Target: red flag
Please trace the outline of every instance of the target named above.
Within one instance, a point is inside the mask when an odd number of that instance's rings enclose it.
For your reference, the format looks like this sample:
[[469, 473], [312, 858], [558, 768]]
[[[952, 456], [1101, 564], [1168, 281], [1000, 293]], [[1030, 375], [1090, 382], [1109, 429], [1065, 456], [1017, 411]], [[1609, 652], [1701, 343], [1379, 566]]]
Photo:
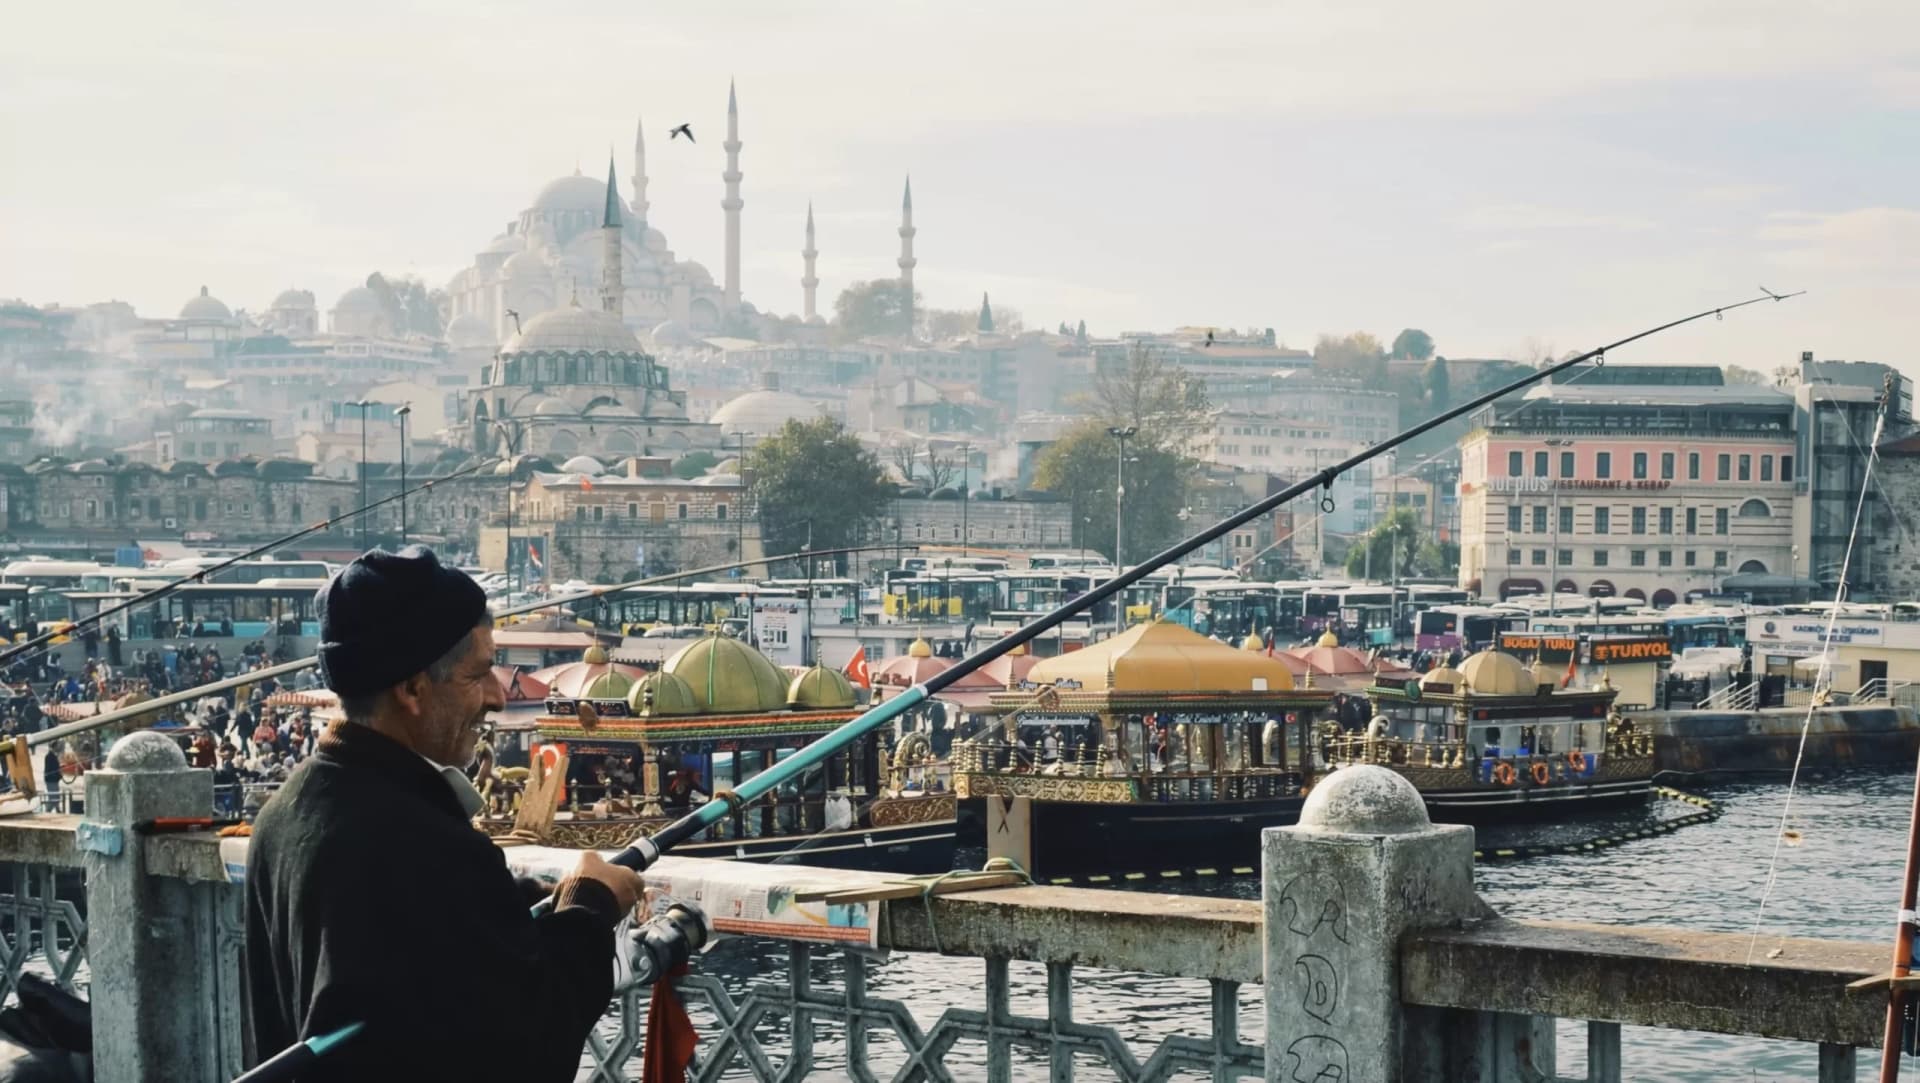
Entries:
[[871, 690], [872, 684], [863, 645], [857, 649], [843, 671], [850, 681], [861, 688]]
[[591, 491], [593, 487], [591, 481], [583, 475], [580, 482], [580, 487], [582, 491]]
[[1560, 688], [1565, 688], [1575, 679], [1577, 664], [1577, 647], [1570, 655], [1568, 667], [1560, 683]]

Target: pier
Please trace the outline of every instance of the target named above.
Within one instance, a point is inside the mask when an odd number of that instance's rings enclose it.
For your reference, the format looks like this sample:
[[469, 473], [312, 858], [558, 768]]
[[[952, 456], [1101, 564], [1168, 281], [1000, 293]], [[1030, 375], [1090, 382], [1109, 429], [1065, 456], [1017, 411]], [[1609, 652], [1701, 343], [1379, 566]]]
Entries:
[[[1076, 1067], [1100, 1065], [1120, 1080], [1152, 1081], [1195, 1070], [1213, 1079], [1467, 1081], [1558, 1080], [1556, 1019], [1586, 1022], [1586, 1081], [1618, 1080], [1636, 1061], [1623, 1025], [1791, 1040], [1817, 1047], [1821, 1081], [1852, 1080], [1857, 1048], [1878, 1045], [1885, 998], [1845, 987], [1885, 969], [1889, 948], [1879, 944], [1749, 937], [1678, 930], [1507, 920], [1474, 894], [1471, 829], [1430, 824], [1413, 789], [1389, 771], [1363, 766], [1341, 770], [1314, 789], [1299, 825], [1263, 835], [1260, 902], [1045, 886], [1011, 887], [882, 903], [878, 936], [884, 953], [932, 952], [981, 960], [977, 999], [920, 1019], [901, 1001], [869, 994], [874, 955], [795, 942], [786, 950], [786, 973], [760, 977], [744, 993], [695, 968], [678, 986], [702, 1031], [693, 1078], [804, 1079], [828, 1055], [853, 1079], [1032, 1079], [1073, 1080]], [[0, 932], [5, 950], [0, 990], [10, 993], [27, 965], [73, 988], [85, 963], [98, 1079], [226, 1083], [250, 1060], [241, 1000], [243, 840], [135, 833], [131, 825], [149, 817], [207, 815], [212, 809], [211, 773], [187, 768], [171, 741], [127, 738], [90, 778], [86, 816], [27, 815], [0, 821]], [[1078, 1016], [1116, 971], [1188, 979], [1210, 1026], [1143, 1044]], [[633, 989], [617, 999], [618, 1038], [589, 1043], [584, 1080], [637, 1079], [647, 992]], [[948, 1067], [957, 1043], [984, 1047], [984, 1072]], [[1034, 991], [1022, 963], [1044, 966], [1042, 1011], [1015, 1010]], [[1242, 1014], [1257, 1004], [1261, 1033], [1243, 1033]], [[816, 963], [838, 953], [829, 983]]]

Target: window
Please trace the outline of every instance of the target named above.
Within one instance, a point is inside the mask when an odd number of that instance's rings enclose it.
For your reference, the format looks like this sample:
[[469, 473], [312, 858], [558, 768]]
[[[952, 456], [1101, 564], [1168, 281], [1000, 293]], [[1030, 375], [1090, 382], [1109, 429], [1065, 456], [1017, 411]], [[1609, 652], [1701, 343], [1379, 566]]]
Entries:
[[577, 505], [575, 508], [575, 516], [577, 521], [585, 521], [587, 514], [587, 508], [583, 505]]
[[1516, 535], [1522, 531], [1522, 523], [1523, 509], [1517, 505], [1510, 505], [1507, 510], [1507, 531]]
[[1573, 561], [1572, 549], [1558, 549], [1556, 552], [1556, 559], [1559, 564], [1563, 566], [1570, 566]]
[[1633, 534], [1642, 534], [1646, 533], [1647, 518], [1646, 513], [1646, 507], [1636, 506], [1631, 509], [1631, 529]]
[[1523, 454], [1520, 450], [1509, 451], [1507, 474], [1512, 477], [1521, 476], [1523, 471]]
[[1752, 481], [1752, 456], [1748, 454], [1741, 454], [1738, 458], [1738, 481]]
[[723, 503], [715, 504], [715, 516], [718, 520], [725, 521], [728, 517], [728, 505]]
[[1648, 473], [1648, 456], [1646, 452], [1634, 452], [1632, 461], [1633, 479], [1647, 479]]
[[597, 522], [604, 521], [604, 505], [595, 505], [592, 510], [592, 519]]
[[1715, 509], [1715, 533], [1719, 535], [1726, 535], [1729, 531], [1729, 510], [1725, 508]]
[[1685, 530], [1685, 534], [1692, 535], [1697, 533], [1698, 509], [1694, 508], [1686, 508]]
[[1546, 477], [1548, 473], [1549, 453], [1545, 451], [1535, 451], [1533, 458], [1533, 474], [1538, 477]]
[[630, 520], [637, 520], [639, 513], [639, 505], [635, 502], [629, 502], [627, 505], [627, 518]]
[[97, 501], [89, 499], [85, 502], [86, 518], [91, 519], [97, 518]]
[[1658, 563], [1660, 567], [1671, 567], [1673, 562], [1671, 550], [1660, 550], [1658, 553]]
[[1742, 504], [1739, 509], [1739, 518], [1770, 518], [1770, 509], [1765, 501], [1757, 499], [1749, 499]]
[[1611, 452], [1597, 452], [1595, 459], [1595, 469], [1596, 477], [1600, 479], [1610, 478], [1611, 458]]
[[1572, 478], [1575, 473], [1575, 454], [1570, 451], [1561, 451], [1560, 456], [1560, 476], [1564, 478]]
[[[147, 508], [148, 518], [153, 519], [158, 519], [162, 518], [160, 497], [149, 497], [147, 503]], [[295, 519], [299, 518], [296, 503]]]
[[1792, 468], [1793, 460], [1791, 455], [1782, 455], [1780, 458], [1779, 477], [1780, 482], [1789, 482], [1793, 480], [1793, 473]]
[[1609, 533], [1610, 521], [1610, 509], [1606, 507], [1596, 507], [1594, 511], [1594, 533], [1599, 534]]
[[689, 509], [688, 505], [684, 503], [677, 504], [677, 518], [683, 520], [689, 518]]
[[1731, 480], [1731, 456], [1727, 454], [1719, 454], [1717, 458], [1717, 480], [1726, 481]]
[[1507, 552], [1507, 562], [1509, 565], [1516, 564], [1521, 562], [1522, 554], [1520, 550], [1509, 548]]
[[1594, 552], [1594, 558], [1593, 562], [1596, 567], [1604, 567], [1608, 565], [1608, 550], [1602, 549], [1596, 549]]
[[1531, 563], [1536, 566], [1544, 566], [1547, 562], [1547, 551], [1544, 549], [1533, 549], [1531, 552]]
[[204, 521], [207, 517], [207, 511], [208, 501], [203, 497], [194, 499], [194, 518], [198, 521]]
[[1646, 564], [1646, 550], [1642, 549], [1634, 549], [1630, 551], [1630, 565], [1636, 567], [1644, 567]]
[[1728, 559], [1729, 555], [1727, 551], [1721, 550], [1714, 553], [1714, 568], [1723, 568], [1729, 565]]
[[1774, 465], [1774, 457], [1770, 455], [1762, 455], [1760, 459], [1760, 481], [1769, 482], [1773, 481]]
[[1698, 452], [1688, 454], [1688, 480], [1699, 480], [1700, 476], [1700, 456]]
[[1672, 534], [1674, 525], [1674, 508], [1664, 507], [1659, 510], [1659, 532], [1664, 535]]
[[1695, 567], [1697, 564], [1697, 553], [1691, 549], [1684, 552], [1684, 565], [1687, 567]]
[[1532, 531], [1537, 534], [1545, 534], [1548, 529], [1548, 508], [1544, 505], [1536, 505], [1532, 510]]
[[1660, 476], [1662, 480], [1673, 480], [1675, 475], [1675, 454], [1670, 451], [1661, 453]]
[[1559, 531], [1564, 534], [1570, 534], [1574, 532], [1574, 508], [1570, 506], [1562, 506], [1558, 509]]

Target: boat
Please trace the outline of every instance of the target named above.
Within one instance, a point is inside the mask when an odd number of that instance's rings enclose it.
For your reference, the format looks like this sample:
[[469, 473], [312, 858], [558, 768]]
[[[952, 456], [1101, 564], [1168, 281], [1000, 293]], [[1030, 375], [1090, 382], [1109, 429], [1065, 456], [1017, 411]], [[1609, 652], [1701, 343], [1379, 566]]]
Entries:
[[[528, 753], [549, 770], [567, 764], [546, 816], [527, 817], [521, 803], [530, 768], [501, 768], [483, 786], [490, 808], [475, 822], [495, 838], [520, 837], [563, 848], [616, 849], [656, 831], [859, 715], [855, 692], [845, 676], [818, 664], [792, 676], [749, 645], [715, 633], [685, 645], [656, 670], [636, 677], [593, 647], [579, 664], [597, 669], [584, 682], [555, 679], [541, 714], [523, 727]], [[874, 734], [835, 755], [776, 801], [759, 802], [676, 847], [678, 855], [766, 862], [786, 860], [831, 867], [906, 873], [943, 872], [952, 868], [958, 801], [931, 770], [931, 751], [923, 734], [890, 745], [887, 734]], [[620, 781], [623, 768], [634, 775], [631, 785]]]
[[1369, 683], [1327, 679], [1320, 664], [1303, 666], [1251, 638], [1238, 650], [1164, 621], [1141, 626], [1082, 651], [1037, 662], [1020, 688], [992, 697], [1000, 718], [989, 731], [954, 745], [952, 786], [964, 803], [981, 802], [989, 850], [1017, 858], [1037, 878], [1173, 869], [1250, 869], [1258, 863], [1260, 830], [1293, 824], [1314, 782], [1353, 764], [1379, 764], [1402, 774], [1420, 790], [1436, 822], [1518, 822], [1652, 796], [1652, 740], [1614, 710], [1612, 687], [1563, 691], [1560, 676], [1492, 649], [1420, 676], [1380, 663]]

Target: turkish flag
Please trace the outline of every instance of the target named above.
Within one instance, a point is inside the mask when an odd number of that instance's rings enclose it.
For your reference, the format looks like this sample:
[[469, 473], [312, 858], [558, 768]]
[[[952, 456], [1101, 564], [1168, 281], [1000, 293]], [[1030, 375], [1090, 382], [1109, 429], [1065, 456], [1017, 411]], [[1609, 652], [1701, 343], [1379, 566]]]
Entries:
[[872, 690], [872, 683], [863, 646], [858, 648], [845, 667], [844, 672], [851, 682], [864, 689]]
[[[552, 743], [536, 746], [535, 752], [542, 760], [548, 773], [557, 769], [560, 759], [567, 754], [567, 746], [563, 743]], [[556, 794], [556, 805], [564, 803], [566, 792], [563, 778]]]

